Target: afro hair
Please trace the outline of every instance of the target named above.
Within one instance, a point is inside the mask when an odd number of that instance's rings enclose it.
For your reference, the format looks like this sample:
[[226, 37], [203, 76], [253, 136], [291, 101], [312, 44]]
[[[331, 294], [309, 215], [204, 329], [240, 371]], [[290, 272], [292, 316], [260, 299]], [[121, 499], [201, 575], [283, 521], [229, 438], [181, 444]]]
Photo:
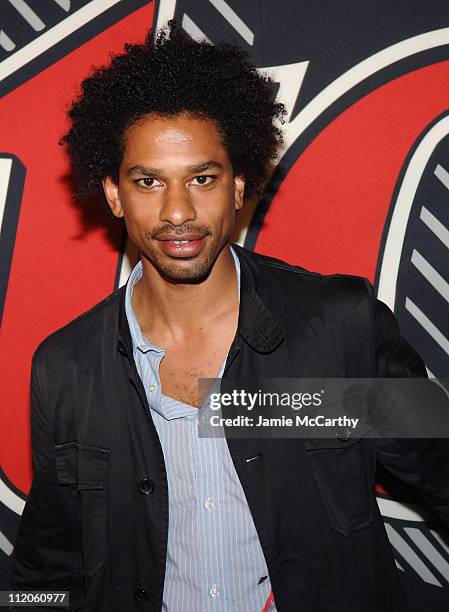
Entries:
[[71, 164], [77, 200], [83, 201], [103, 195], [102, 180], [109, 175], [117, 184], [124, 147], [124, 136], [127, 128], [145, 115], [174, 116], [185, 112], [215, 121], [228, 154], [235, 175], [243, 175], [246, 182], [245, 197], [261, 193], [269, 172], [269, 163], [275, 161], [278, 144], [282, 141], [282, 132], [275, 124], [275, 118], [283, 124], [284, 105], [275, 101], [277, 85], [268, 75], [261, 74], [251, 62], [247, 53], [237, 46], [225, 43], [214, 45], [206, 41], [194, 42], [173, 19], [154, 35], [151, 30], [143, 44], [125, 44], [124, 53], [112, 57], [110, 64], [97, 68], [82, 82], [80, 95], [73, 103], [68, 112], [71, 127], [61, 140], [67, 147]]

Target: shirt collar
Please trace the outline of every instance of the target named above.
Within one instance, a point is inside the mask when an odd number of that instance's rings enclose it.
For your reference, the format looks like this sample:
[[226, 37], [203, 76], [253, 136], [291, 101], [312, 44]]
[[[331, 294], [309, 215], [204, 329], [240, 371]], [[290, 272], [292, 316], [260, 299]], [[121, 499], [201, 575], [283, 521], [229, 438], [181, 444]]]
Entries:
[[[142, 275], [142, 262], [140, 259], [133, 268], [126, 285], [125, 296], [125, 311], [127, 320], [129, 325], [131, 338], [133, 347], [133, 355], [137, 349], [144, 353], [151, 351], [158, 353], [164, 353], [164, 350], [154, 344], [143, 334], [134, 309], [132, 305], [132, 294], [134, 286], [140, 279]], [[238, 298], [240, 301], [240, 278], [241, 274], [240, 267], [240, 261], [231, 245], [230, 249], [235, 265], [237, 278]]]
[[[255, 350], [262, 353], [268, 353], [275, 349], [282, 341], [284, 336], [281, 329], [257, 293], [257, 283], [262, 272], [252, 253], [237, 245], [233, 244], [234, 255], [237, 255], [241, 267], [240, 301], [238, 328], [237, 332]], [[127, 356], [130, 363], [132, 362], [133, 348], [131, 333], [126, 314], [126, 296], [131, 278], [131, 274], [126, 284], [120, 291], [119, 332], [117, 347], [119, 352]]]
[[137, 349], [145, 353], [149, 351], [160, 352], [164, 350], [151, 343], [143, 333], [140, 326], [132, 304], [132, 294], [134, 286], [142, 276], [142, 261], [139, 259], [132, 271], [126, 285], [125, 300], [125, 308], [126, 316], [129, 325], [134, 354]]

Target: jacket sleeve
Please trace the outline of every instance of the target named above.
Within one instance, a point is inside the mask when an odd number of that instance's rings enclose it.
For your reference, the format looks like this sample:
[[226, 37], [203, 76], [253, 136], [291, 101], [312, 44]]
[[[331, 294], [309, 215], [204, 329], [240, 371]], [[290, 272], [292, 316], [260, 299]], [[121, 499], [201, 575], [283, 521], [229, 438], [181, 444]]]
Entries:
[[[449, 526], [449, 438], [414, 438], [379, 438], [378, 451], [378, 461], [392, 474], [415, 488], [423, 499], [431, 506], [442, 521]], [[401, 337], [397, 321], [388, 307], [380, 301], [375, 299], [372, 293], [374, 321], [373, 332], [373, 345], [376, 375], [381, 378], [427, 378], [426, 368], [422, 360], [415, 350]], [[424, 385], [429, 385], [428, 390], [429, 401], [435, 401], [446, 410], [449, 417], [449, 401], [443, 390], [436, 383], [422, 381]], [[429, 405], [418, 406], [424, 411]]]
[[[20, 522], [11, 561], [10, 585], [12, 590], [45, 590], [57, 592], [63, 590], [70, 591], [70, 607], [61, 609], [78, 610], [83, 603], [83, 592], [81, 575], [80, 530], [74, 497], [77, 492], [58, 484], [54, 442], [53, 427], [48, 408], [48, 402], [40, 384], [37, 356], [38, 351], [33, 355], [31, 373], [31, 432], [33, 467], [33, 481]], [[34, 608], [41, 610], [54, 610], [55, 606]]]

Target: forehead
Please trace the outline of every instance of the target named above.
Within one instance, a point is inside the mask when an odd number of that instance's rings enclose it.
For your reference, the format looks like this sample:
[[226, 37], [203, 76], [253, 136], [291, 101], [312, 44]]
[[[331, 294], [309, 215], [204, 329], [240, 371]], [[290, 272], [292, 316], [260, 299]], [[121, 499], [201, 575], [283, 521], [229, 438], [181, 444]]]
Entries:
[[162, 160], [174, 160], [178, 159], [183, 162], [187, 160], [192, 163], [206, 159], [217, 158], [224, 162], [229, 160], [217, 125], [213, 120], [197, 117], [185, 113], [173, 116], [146, 115], [134, 123], [125, 131], [123, 163], [133, 163], [144, 158], [148, 161], [153, 160], [159, 160], [159, 167]]

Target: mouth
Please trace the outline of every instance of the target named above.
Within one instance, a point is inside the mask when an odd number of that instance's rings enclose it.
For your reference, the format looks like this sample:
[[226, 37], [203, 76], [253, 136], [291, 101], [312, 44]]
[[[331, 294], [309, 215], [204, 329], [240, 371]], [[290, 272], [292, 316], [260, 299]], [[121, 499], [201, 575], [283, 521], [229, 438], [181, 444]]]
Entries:
[[159, 242], [161, 250], [168, 256], [176, 258], [190, 258], [199, 255], [204, 248], [207, 236], [197, 237], [199, 236], [186, 236], [181, 240], [176, 237], [162, 236], [157, 239]]

